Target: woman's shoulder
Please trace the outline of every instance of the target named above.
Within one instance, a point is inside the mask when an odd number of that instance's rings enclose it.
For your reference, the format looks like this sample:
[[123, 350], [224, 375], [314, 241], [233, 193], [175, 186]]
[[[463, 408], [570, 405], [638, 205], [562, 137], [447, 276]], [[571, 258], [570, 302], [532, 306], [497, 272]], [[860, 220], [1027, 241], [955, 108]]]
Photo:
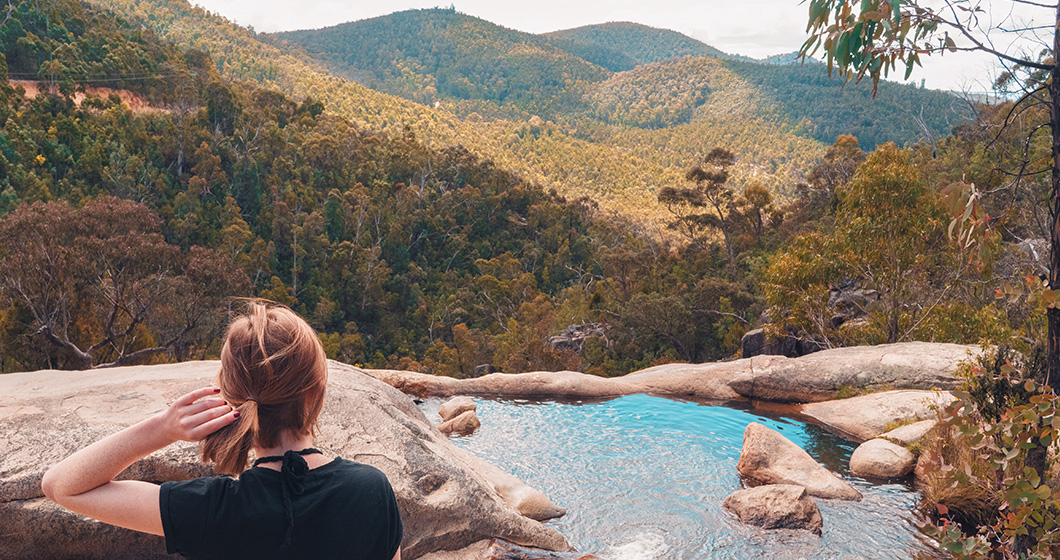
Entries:
[[386, 480], [386, 475], [379, 469], [370, 465], [353, 461], [339, 457], [336, 457], [332, 462], [324, 466], [330, 468], [332, 471], [349, 476], [367, 479], [381, 479]]

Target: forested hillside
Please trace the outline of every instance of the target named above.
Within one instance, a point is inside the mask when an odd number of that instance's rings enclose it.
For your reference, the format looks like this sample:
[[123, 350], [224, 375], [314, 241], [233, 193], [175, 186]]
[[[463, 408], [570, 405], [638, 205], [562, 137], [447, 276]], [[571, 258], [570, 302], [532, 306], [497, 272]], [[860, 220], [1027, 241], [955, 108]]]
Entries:
[[[732, 56], [692, 38], [674, 31], [656, 28], [631, 22], [610, 22], [603, 24], [591, 25], [543, 34], [556, 45], [573, 54], [616, 72], [628, 70], [640, 65], [688, 56], [707, 56], [719, 58], [733, 58]], [[580, 53], [599, 58], [601, 62], [587, 58]]]
[[279, 33], [276, 38], [299, 46], [334, 72], [376, 89], [428, 104], [441, 98], [474, 99], [512, 105], [550, 118], [558, 111], [571, 107], [580, 95], [579, 84], [604, 78], [605, 70], [556, 48], [545, 38], [509, 29], [448, 9], [412, 10], [322, 29]]
[[845, 83], [840, 77], [829, 77], [823, 64], [774, 64], [731, 56], [682, 34], [632, 23], [609, 23], [550, 33], [541, 36], [515, 31], [448, 9], [413, 10], [317, 30], [277, 33], [269, 39], [301, 49], [333, 71], [377, 89], [425, 104], [449, 101], [457, 114], [510, 119], [537, 117], [569, 124], [595, 119], [607, 123], [655, 129], [692, 123], [694, 114], [713, 113], [719, 99], [746, 99], [740, 118], [786, 122], [788, 131], [828, 144], [841, 134], [855, 134], [866, 148], [892, 140], [903, 144], [946, 136], [953, 126], [970, 119], [969, 107], [951, 94], [887, 82], [881, 83], [875, 99], [869, 83]]

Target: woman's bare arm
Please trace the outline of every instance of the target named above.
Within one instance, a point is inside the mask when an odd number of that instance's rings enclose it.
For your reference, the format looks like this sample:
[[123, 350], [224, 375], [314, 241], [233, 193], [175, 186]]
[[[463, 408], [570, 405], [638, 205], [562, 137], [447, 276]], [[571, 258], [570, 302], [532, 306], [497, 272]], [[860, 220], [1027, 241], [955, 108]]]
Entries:
[[42, 489], [48, 498], [69, 509], [106, 523], [157, 535], [163, 535], [159, 505], [159, 486], [141, 481], [113, 481], [116, 476], [134, 462], [177, 441], [197, 441], [234, 421], [239, 416], [223, 400], [215, 397], [220, 390], [211, 387], [197, 390], [180, 397], [169, 409], [103, 439], [73, 454], [47, 471], [42, 480]]

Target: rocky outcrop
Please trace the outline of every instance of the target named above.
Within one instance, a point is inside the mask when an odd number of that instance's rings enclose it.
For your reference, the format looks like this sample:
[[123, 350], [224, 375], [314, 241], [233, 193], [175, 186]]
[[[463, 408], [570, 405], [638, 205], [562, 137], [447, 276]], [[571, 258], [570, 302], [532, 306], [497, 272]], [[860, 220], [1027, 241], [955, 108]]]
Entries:
[[786, 335], [778, 338], [769, 336], [764, 329], [759, 328], [747, 332], [741, 339], [741, 357], [748, 358], [761, 355], [776, 355], [788, 357], [797, 357], [823, 350], [825, 346], [814, 340], [801, 338], [791, 335]]
[[839, 400], [807, 404], [800, 407], [800, 412], [854, 439], [862, 441], [878, 437], [886, 431], [888, 426], [900, 423], [935, 418], [937, 409], [951, 403], [954, 398], [950, 393], [918, 390], [907, 390], [903, 391], [889, 391]]
[[467, 410], [441, 424], [436, 428], [441, 432], [445, 434], [470, 435], [482, 426], [477, 416], [475, 410]]
[[[29, 558], [138, 559], [167, 558], [161, 538], [100, 524], [64, 510], [42, 497], [40, 481], [44, 471], [52, 464], [84, 446], [168, 406], [177, 397], [193, 389], [212, 383], [218, 368], [218, 362], [192, 362], [179, 364], [70, 372], [45, 371], [0, 376], [0, 492], [0, 517], [3, 521], [2, 557], [6, 560]], [[457, 448], [435, 429], [408, 397], [352, 367], [331, 362], [328, 392], [316, 446], [327, 453], [373, 465], [386, 473], [394, 488], [405, 524], [403, 558], [416, 558], [435, 551], [459, 550], [476, 542], [496, 538], [543, 549], [568, 550], [564, 536], [521, 513], [544, 512], [552, 502], [509, 475]], [[134, 464], [122, 477], [159, 482], [208, 475], [210, 471], [198, 460], [196, 444], [175, 444]]]
[[881, 438], [875, 438], [862, 443], [853, 453], [849, 462], [850, 472], [855, 476], [881, 479], [903, 477], [912, 472], [916, 462], [916, 456], [906, 448]]
[[735, 392], [747, 398], [777, 402], [806, 403], [823, 401], [835, 398], [841, 389], [856, 391], [869, 391], [910, 388], [921, 389], [953, 389], [959, 382], [954, 373], [959, 363], [979, 350], [975, 347], [962, 345], [912, 342], [888, 345], [838, 348], [819, 352], [796, 358], [787, 358], [779, 356], [761, 356], [753, 358], [745, 374], [733, 379], [729, 385]]
[[769, 529], [800, 529], [810, 531], [818, 535], [822, 534], [823, 521], [817, 504], [808, 494], [806, 488], [797, 485], [773, 484], [736, 491], [725, 499], [723, 507], [733, 511], [743, 523]]
[[954, 387], [959, 382], [953, 373], [961, 361], [979, 351], [975, 346], [913, 342], [878, 346], [830, 349], [797, 358], [777, 356], [759, 356], [727, 362], [696, 364], [675, 363], [657, 366], [611, 379], [569, 371], [514, 374], [495, 373], [472, 379], [456, 379], [396, 370], [365, 370], [371, 375], [407, 393], [418, 397], [463, 395], [520, 398], [600, 399], [638, 393], [712, 400], [740, 400], [747, 399], [791, 403], [819, 402], [835, 398], [843, 391], [869, 391], [899, 388], [925, 389]]
[[477, 411], [476, 405], [470, 397], [464, 396], [459, 396], [453, 398], [439, 406], [438, 413], [443, 421], [448, 421], [467, 411]]
[[585, 323], [587, 324], [570, 325], [557, 335], [548, 338], [548, 343], [553, 349], [561, 351], [566, 350], [572, 351], [579, 354], [583, 352], [585, 343], [588, 338], [595, 337], [606, 338], [607, 325], [600, 323]]
[[866, 315], [868, 310], [879, 300], [880, 296], [876, 290], [859, 288], [853, 280], [848, 279], [841, 282], [829, 290], [829, 296], [828, 307], [834, 312], [830, 320], [832, 328], [838, 328], [847, 323], [858, 320]]
[[737, 466], [740, 474], [761, 484], [790, 484], [805, 487], [809, 494], [816, 497], [850, 500], [860, 500], [862, 496], [857, 490], [820, 465], [805, 451], [778, 432], [758, 423], [751, 422], [745, 429], [743, 445]]

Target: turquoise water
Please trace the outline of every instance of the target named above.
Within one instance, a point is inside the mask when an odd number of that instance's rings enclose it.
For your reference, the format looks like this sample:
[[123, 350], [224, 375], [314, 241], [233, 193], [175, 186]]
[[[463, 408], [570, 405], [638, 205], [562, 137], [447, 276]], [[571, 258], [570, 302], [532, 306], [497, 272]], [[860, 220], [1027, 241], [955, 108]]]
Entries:
[[[569, 514], [549, 523], [564, 534], [577, 549], [610, 560], [687, 559], [799, 559], [912, 558], [918, 553], [935, 554], [916, 528], [912, 509], [919, 495], [907, 484], [874, 484], [849, 476], [847, 464], [855, 445], [814, 425], [752, 409], [698, 404], [637, 394], [608, 401], [591, 403], [519, 402], [476, 399], [482, 428], [472, 436], [453, 438], [453, 442], [540, 489]], [[754, 420], [779, 431], [828, 468], [850, 482], [865, 496], [861, 503], [817, 499], [825, 525], [822, 538], [801, 531], [764, 531], [743, 525], [720, 506], [727, 495], [742, 487], [736, 468], [745, 426]], [[439, 402], [432, 399], [423, 404], [429, 419], [436, 422]]]

